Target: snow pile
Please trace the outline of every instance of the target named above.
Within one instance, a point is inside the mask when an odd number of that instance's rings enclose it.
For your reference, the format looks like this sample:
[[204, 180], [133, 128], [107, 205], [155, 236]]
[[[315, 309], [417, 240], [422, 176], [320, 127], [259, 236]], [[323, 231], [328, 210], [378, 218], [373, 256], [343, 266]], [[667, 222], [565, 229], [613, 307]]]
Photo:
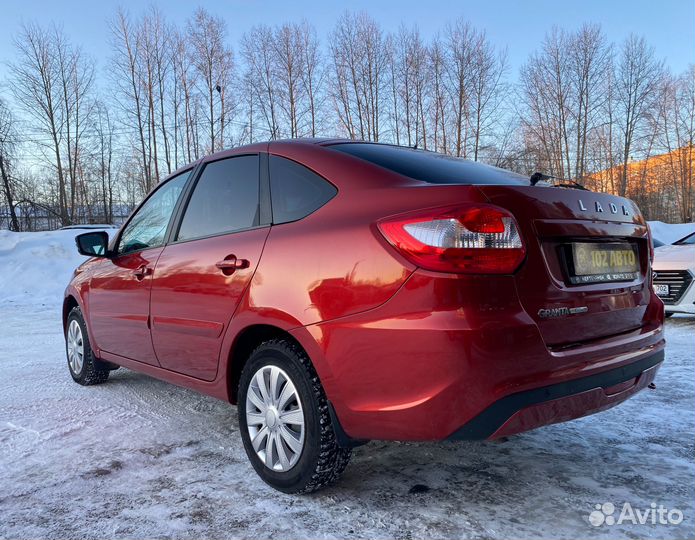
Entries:
[[669, 224], [659, 221], [649, 221], [648, 223], [651, 229], [652, 237], [667, 245], [672, 243], [694, 232], [695, 232], [695, 223], [673, 224]]
[[33, 232], [17, 233], [0, 229], [0, 302], [43, 303], [55, 305], [62, 297], [65, 288], [71, 278], [74, 269], [87, 258], [78, 254], [74, 239], [78, 235], [88, 231], [78, 229], [43, 232]]

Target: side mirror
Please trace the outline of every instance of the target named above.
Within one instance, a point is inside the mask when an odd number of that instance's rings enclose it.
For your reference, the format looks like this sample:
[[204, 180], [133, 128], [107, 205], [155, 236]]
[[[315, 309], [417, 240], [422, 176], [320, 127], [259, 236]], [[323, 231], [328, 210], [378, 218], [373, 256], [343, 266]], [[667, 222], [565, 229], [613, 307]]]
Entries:
[[107, 233], [103, 231], [97, 231], [81, 234], [75, 237], [78, 252], [82, 255], [93, 257], [108, 257], [108, 246], [109, 238]]

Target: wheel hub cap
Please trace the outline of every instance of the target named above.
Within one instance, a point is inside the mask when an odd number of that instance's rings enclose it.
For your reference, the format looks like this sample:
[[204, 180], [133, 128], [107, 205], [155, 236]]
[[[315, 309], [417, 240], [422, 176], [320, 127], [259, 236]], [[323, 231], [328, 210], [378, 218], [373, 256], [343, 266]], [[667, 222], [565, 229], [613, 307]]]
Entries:
[[277, 413], [274, 411], [272, 407], [269, 407], [266, 413], [266, 423], [269, 428], [273, 429], [276, 427], [278, 418], [277, 417]]
[[67, 348], [67, 353], [69, 366], [73, 374], [78, 375], [81, 373], [84, 360], [84, 344], [81, 327], [76, 320], [72, 320], [69, 325], [66, 338]]
[[301, 456], [305, 440], [305, 422], [302, 404], [295, 386], [286, 372], [276, 366], [269, 365], [259, 369], [253, 376], [247, 392], [246, 403], [246, 418], [247, 428], [254, 451], [267, 467], [275, 471], [284, 472], [295, 466]]

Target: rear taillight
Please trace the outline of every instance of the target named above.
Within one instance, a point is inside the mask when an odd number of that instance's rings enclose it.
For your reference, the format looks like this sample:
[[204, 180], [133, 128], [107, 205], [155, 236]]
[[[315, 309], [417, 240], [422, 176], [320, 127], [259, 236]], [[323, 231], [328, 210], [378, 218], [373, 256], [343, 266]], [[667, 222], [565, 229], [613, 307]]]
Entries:
[[509, 274], [517, 269], [525, 257], [525, 248], [514, 217], [505, 209], [485, 204], [475, 205], [427, 211], [382, 221], [377, 225], [385, 238], [413, 263], [425, 269], [444, 272], [475, 274]]

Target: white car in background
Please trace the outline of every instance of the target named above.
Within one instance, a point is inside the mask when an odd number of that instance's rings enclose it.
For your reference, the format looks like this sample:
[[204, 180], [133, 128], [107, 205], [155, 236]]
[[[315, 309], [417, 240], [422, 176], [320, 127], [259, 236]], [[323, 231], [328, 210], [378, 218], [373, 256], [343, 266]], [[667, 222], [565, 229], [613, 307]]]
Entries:
[[666, 245], [655, 249], [655, 256], [652, 268], [654, 273], [653, 278], [654, 289], [658, 296], [663, 300], [667, 317], [677, 313], [695, 314], [695, 232], [675, 242], [671, 245]]

